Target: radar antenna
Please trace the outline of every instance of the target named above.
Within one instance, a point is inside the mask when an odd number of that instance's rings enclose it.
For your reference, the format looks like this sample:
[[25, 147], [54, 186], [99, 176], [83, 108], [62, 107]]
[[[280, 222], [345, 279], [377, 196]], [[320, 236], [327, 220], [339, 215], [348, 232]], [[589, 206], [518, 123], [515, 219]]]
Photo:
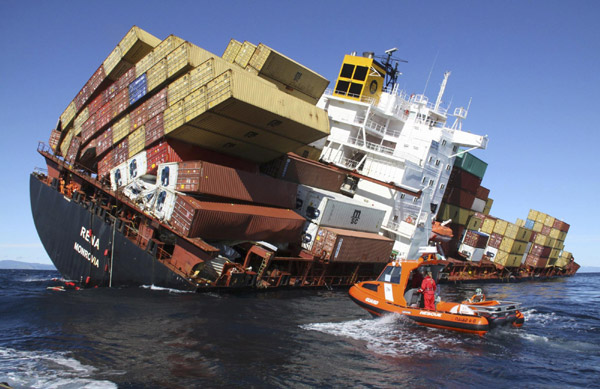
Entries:
[[393, 88], [397, 81], [398, 76], [402, 74], [398, 70], [398, 66], [399, 62], [408, 63], [408, 61], [406, 60], [393, 57], [392, 54], [399, 49], [395, 47], [384, 52], [388, 55], [382, 56], [376, 56], [375, 58], [379, 59], [383, 68], [386, 72], [385, 87], [388, 88]]

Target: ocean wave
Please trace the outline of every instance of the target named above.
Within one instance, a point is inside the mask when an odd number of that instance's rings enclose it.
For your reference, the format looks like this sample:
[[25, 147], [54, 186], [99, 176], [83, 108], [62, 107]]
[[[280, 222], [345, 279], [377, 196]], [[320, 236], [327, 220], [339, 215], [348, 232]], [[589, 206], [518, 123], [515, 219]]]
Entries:
[[89, 377], [98, 369], [91, 366], [85, 365], [65, 353], [57, 352], [23, 351], [0, 347], [0, 377], [14, 388], [39, 388], [62, 389], [78, 388], [99, 389], [118, 388], [115, 383], [105, 380], [95, 380]]
[[185, 290], [181, 290], [156, 286], [157, 285], [143, 285], [139, 288], [154, 290], [155, 291], [166, 291], [170, 293], [182, 293], [180, 294], [194, 293], [193, 291]]
[[417, 327], [411, 320], [396, 314], [388, 314], [375, 319], [361, 319], [344, 322], [316, 323], [301, 325], [301, 329], [316, 331], [336, 336], [345, 337], [366, 342], [367, 349], [378, 354], [394, 356], [402, 356], [420, 354], [430, 354], [438, 352], [446, 346], [461, 344], [461, 341], [455, 338], [444, 336], [442, 331], [434, 329]]

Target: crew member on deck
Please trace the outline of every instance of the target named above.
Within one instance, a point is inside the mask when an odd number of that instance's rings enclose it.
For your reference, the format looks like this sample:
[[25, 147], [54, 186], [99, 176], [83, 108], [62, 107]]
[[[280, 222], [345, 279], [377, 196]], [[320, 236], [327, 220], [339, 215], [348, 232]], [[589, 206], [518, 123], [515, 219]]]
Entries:
[[424, 308], [427, 310], [435, 310], [435, 298], [436, 284], [432, 277], [431, 271], [427, 271], [427, 274], [422, 283], [419, 292], [423, 293], [424, 299]]

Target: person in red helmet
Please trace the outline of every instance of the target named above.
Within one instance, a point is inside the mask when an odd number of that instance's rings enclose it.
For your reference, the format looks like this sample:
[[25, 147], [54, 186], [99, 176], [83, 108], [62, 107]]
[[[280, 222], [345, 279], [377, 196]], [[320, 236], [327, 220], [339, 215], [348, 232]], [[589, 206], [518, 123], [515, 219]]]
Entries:
[[421, 288], [418, 290], [424, 295], [424, 308], [427, 310], [435, 310], [435, 298], [436, 284], [432, 277], [431, 271], [427, 271], [427, 275], [423, 280], [421, 284]]

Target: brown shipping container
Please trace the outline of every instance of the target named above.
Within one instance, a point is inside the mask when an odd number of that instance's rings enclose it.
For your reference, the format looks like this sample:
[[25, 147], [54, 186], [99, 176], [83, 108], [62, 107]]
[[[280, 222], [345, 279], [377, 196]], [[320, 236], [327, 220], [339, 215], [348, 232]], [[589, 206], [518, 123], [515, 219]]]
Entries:
[[107, 128], [107, 129], [96, 137], [97, 141], [96, 152], [97, 156], [99, 156], [107, 150], [111, 148], [113, 144], [112, 133], [112, 128]]
[[534, 243], [531, 248], [530, 253], [534, 255], [543, 257], [547, 257], [550, 255], [551, 249], [551, 248]]
[[206, 240], [262, 240], [275, 243], [292, 242], [298, 242], [306, 220], [292, 210], [240, 204], [205, 202], [183, 195], [178, 195], [172, 217], [170, 222], [179, 232], [189, 237], [200, 237]]
[[[114, 157], [113, 150], [111, 150], [99, 160], [98, 163], [97, 169], [98, 177], [101, 178], [107, 175], [114, 166], [115, 166], [114, 161]], [[112, 141], [111, 144], [112, 146]]]
[[130, 132], [132, 132], [138, 128], [146, 123], [148, 119], [147, 103], [145, 102], [139, 106], [135, 109], [129, 114], [130, 118]]
[[459, 188], [454, 187], [447, 190], [444, 194], [444, 201], [450, 204], [455, 205], [461, 208], [466, 209], [470, 209], [475, 199], [475, 195]]
[[487, 200], [489, 196], [490, 193], [490, 189], [488, 189], [482, 186], [479, 186], [475, 194], [477, 198], [484, 200]]
[[386, 263], [390, 260], [390, 256], [392, 251], [394, 242], [390, 239], [374, 233], [370, 233], [325, 227], [320, 227], [312, 251], [315, 256], [321, 257], [332, 262], [352, 262], [375, 263]]
[[76, 160], [78, 156], [80, 150], [81, 144], [82, 143], [80, 138], [78, 137], [73, 137], [71, 140], [65, 159], [68, 163], [73, 164]]
[[49, 141], [49, 146], [50, 146], [52, 150], [56, 151], [57, 148], [59, 144], [61, 135], [61, 132], [54, 129], [51, 132], [50, 138]]
[[463, 242], [467, 245], [476, 248], [485, 248], [488, 240], [488, 236], [477, 232], [472, 230], [467, 230]]
[[448, 187], [457, 187], [467, 191], [473, 194], [475, 194], [480, 186], [482, 179], [468, 172], [457, 167], [453, 167], [448, 183]]
[[164, 126], [163, 115], [164, 114], [160, 113], [147, 121], [145, 125], [146, 130], [145, 131], [146, 135], [145, 142], [145, 146], [147, 147], [151, 145], [160, 139], [164, 137]]
[[124, 162], [129, 158], [128, 147], [128, 138], [123, 139], [118, 145], [115, 146], [114, 151], [114, 166], [116, 166]]
[[158, 92], [153, 96], [148, 99], [146, 103], [147, 107], [147, 112], [148, 120], [159, 114], [163, 113], [167, 107], [167, 88], [164, 88]]
[[255, 174], [203, 161], [188, 161], [179, 163], [177, 183], [176, 190], [187, 193], [193, 193], [220, 197], [279, 207], [294, 209], [296, 204], [297, 184], [275, 179], [265, 175]]
[[547, 264], [548, 260], [548, 258], [541, 257], [531, 254], [530, 254], [526, 256], [525, 265], [530, 266], [536, 268], [545, 268]]
[[346, 177], [346, 174], [332, 169], [320, 163], [304, 158], [292, 153], [288, 153], [287, 155], [262, 166], [260, 170], [269, 175], [299, 184], [314, 187], [339, 193], [342, 185]]
[[490, 236], [488, 244], [491, 247], [498, 249], [502, 243], [503, 237], [502, 235], [496, 233], [492, 233]]
[[96, 116], [97, 115], [93, 114], [88, 117], [88, 119], [81, 125], [81, 130], [82, 142], [85, 143], [90, 139], [93, 137], [97, 130], [96, 123]]

